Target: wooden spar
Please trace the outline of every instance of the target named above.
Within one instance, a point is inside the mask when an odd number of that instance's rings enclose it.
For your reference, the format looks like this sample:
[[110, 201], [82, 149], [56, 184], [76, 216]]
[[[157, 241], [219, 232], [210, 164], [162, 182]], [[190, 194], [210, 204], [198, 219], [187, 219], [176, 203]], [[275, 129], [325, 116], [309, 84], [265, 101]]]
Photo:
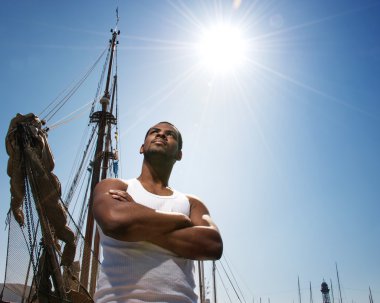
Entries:
[[[107, 110], [110, 96], [109, 92], [110, 74], [111, 76], [113, 58], [117, 35], [121, 32], [117, 31], [112, 31], [112, 38], [110, 41], [110, 50], [111, 52], [108, 69], [107, 80], [104, 95], [99, 102], [102, 104], [102, 110], [94, 113], [90, 118], [90, 122], [98, 123], [98, 135], [95, 154], [93, 164], [93, 170], [90, 191], [91, 189], [88, 205], [87, 220], [86, 225], [82, 263], [80, 282], [85, 289], [88, 289], [90, 271], [91, 255], [91, 251], [94, 250], [93, 258], [96, 259], [92, 262], [98, 262], [99, 244], [98, 238], [96, 241], [98, 243], [93, 243], [94, 231], [94, 219], [92, 211], [93, 199], [93, 191], [100, 178], [102, 160], [104, 152], [104, 137], [107, 125], [115, 122], [115, 118]], [[91, 285], [95, 286], [96, 280], [97, 272], [91, 272]], [[92, 298], [96, 287], [91, 287], [90, 294]]]
[[216, 268], [216, 264], [214, 260], [212, 263], [212, 269], [213, 285], [213, 289], [214, 299], [214, 303], [217, 303], [217, 299], [216, 282], [216, 274], [215, 276]]
[[199, 295], [200, 293], [199, 299], [200, 303], [205, 303], [205, 295], [204, 278], [204, 266], [203, 261], [198, 261], [198, 266], [199, 284]]

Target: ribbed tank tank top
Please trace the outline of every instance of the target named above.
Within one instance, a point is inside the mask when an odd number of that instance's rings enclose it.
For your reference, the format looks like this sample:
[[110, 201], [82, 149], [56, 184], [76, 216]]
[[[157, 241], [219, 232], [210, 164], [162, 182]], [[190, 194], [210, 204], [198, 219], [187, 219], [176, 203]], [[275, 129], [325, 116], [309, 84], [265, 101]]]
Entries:
[[[170, 251], [145, 241], [135, 242], [120, 241], [104, 235], [99, 227], [100, 241], [103, 252], [103, 260], [100, 269], [95, 297], [95, 302], [99, 303], [122, 302], [140, 303], [144, 302], [171, 303], [192, 303], [197, 302], [197, 296], [195, 292], [194, 271], [194, 262], [176, 255]], [[169, 212], [177, 212], [190, 215], [190, 204], [188, 198], [183, 194], [174, 190], [172, 196], [160, 196], [148, 192], [137, 179], [127, 180], [128, 187], [127, 191], [136, 202], [153, 209]]]

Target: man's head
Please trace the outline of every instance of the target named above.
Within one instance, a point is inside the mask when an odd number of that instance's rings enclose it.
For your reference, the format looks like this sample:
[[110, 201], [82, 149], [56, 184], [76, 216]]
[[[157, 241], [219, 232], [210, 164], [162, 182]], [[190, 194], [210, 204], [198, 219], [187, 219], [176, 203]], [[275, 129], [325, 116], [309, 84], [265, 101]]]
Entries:
[[165, 122], [160, 122], [150, 128], [147, 132], [145, 136], [144, 144], [140, 147], [140, 153], [146, 156], [150, 156], [154, 154], [159, 155], [165, 156], [172, 159], [177, 160], [181, 160], [182, 156], [182, 149], [183, 143], [181, 134], [179, 130], [172, 124], [168, 122], [164, 121]]

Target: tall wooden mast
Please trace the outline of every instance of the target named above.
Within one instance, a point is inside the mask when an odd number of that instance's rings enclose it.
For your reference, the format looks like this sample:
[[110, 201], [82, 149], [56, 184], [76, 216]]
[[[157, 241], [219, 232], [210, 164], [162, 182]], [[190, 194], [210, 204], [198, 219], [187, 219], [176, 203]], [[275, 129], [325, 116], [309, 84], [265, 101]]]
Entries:
[[97, 231], [94, 228], [94, 219], [92, 211], [93, 199], [93, 191], [97, 183], [102, 179], [106, 178], [107, 165], [103, 165], [103, 172], [102, 169], [102, 161], [106, 155], [108, 163], [109, 155], [109, 143], [104, 144], [104, 139], [107, 129], [111, 130], [112, 124], [116, 124], [116, 119], [112, 113], [112, 107], [109, 112], [109, 105], [111, 96], [109, 91], [111, 79], [111, 75], [114, 55], [117, 43], [117, 37], [121, 32], [116, 30], [111, 30], [112, 34], [109, 47], [110, 55], [106, 84], [103, 97], [101, 98], [100, 103], [102, 107], [102, 110], [93, 113], [90, 118], [90, 123], [98, 123], [97, 141], [93, 164], [93, 170], [91, 182], [91, 191], [88, 206], [87, 218], [84, 243], [85, 242], [82, 260], [81, 265], [82, 263], [80, 282], [83, 287], [88, 290], [91, 296], [93, 296], [95, 289], [98, 264], [99, 246], [99, 239]]

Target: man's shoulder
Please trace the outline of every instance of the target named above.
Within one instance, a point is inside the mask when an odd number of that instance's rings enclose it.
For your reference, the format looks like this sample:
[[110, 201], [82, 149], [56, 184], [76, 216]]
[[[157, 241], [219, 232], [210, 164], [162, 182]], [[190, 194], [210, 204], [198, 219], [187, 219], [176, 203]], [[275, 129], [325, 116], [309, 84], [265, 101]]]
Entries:
[[200, 204], [203, 205], [204, 205], [204, 204], [201, 199], [197, 196], [192, 194], [185, 194], [185, 195], [188, 199], [190, 203], [191, 206], [195, 206]]
[[117, 178], [108, 178], [100, 181], [96, 186], [96, 188], [101, 189], [109, 189], [122, 190], [126, 190], [128, 187], [128, 181], [126, 180], [121, 179]]

